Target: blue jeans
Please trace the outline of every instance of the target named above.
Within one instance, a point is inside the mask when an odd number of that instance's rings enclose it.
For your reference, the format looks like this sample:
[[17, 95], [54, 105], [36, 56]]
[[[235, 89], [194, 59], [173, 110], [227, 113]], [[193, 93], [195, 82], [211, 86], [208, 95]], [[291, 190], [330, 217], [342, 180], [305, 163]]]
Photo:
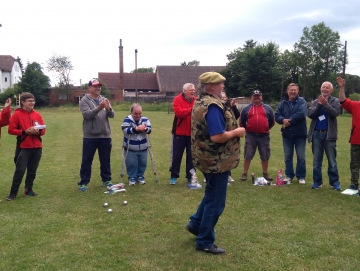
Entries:
[[81, 185], [90, 183], [91, 173], [91, 169], [93, 160], [96, 150], [98, 150], [98, 154], [100, 162], [100, 174], [102, 181], [111, 181], [111, 174], [110, 157], [112, 145], [112, 141], [111, 138], [83, 138], [82, 162], [81, 164], [80, 175], [81, 181], [77, 184]]
[[[296, 176], [298, 180], [303, 179], [305, 179], [306, 173], [306, 138], [287, 138], [283, 137], [283, 144], [285, 159], [285, 173], [287, 178], [288, 176], [291, 180], [292, 179]], [[294, 149], [295, 148], [297, 158], [296, 173], [294, 173], [293, 161]]]
[[144, 178], [144, 174], [147, 166], [147, 150], [139, 151], [130, 151], [130, 149], [127, 153], [125, 162], [128, 176], [128, 179], [136, 180], [140, 177]]
[[336, 184], [340, 184], [339, 179], [338, 169], [336, 159], [337, 154], [336, 147], [336, 140], [326, 140], [327, 132], [322, 132], [314, 130], [312, 141], [313, 165], [313, 177], [314, 183], [323, 184], [322, 173], [322, 165], [324, 150], [327, 157], [328, 163], [328, 170], [329, 182], [331, 186]]
[[227, 186], [229, 171], [222, 173], [211, 174], [203, 173], [206, 180], [205, 194], [198, 208], [197, 212], [190, 217], [189, 225], [193, 230], [200, 232], [196, 239], [196, 248], [206, 248], [210, 247], [214, 244], [215, 240], [215, 235], [214, 228], [220, 216], [223, 212], [225, 207], [226, 198]]

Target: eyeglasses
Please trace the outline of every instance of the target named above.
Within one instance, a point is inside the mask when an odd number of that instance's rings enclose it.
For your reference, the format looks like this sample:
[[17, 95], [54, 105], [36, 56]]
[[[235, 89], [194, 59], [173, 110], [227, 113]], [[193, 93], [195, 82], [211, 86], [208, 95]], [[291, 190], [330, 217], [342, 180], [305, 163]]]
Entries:
[[34, 100], [27, 100], [24, 102], [35, 103], [37, 102]]

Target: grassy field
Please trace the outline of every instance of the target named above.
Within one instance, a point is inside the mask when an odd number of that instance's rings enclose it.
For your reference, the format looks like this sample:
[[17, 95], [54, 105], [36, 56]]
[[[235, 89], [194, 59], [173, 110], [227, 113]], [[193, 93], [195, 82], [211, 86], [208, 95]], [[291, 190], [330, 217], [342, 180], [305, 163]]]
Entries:
[[[204, 189], [192, 190], [187, 188], [183, 165], [179, 183], [173, 187], [169, 185], [169, 168], [170, 132], [173, 114], [165, 112], [144, 112], [154, 126], [151, 138], [159, 183], [156, 184], [150, 162], [146, 174], [146, 186], [126, 187], [127, 191], [113, 195], [104, 195], [105, 188], [101, 187], [98, 158], [94, 158], [92, 179], [87, 192], [79, 192], [78, 187], [82, 140], [82, 116], [76, 108], [68, 109], [40, 109], [48, 129], [43, 139], [43, 155], [33, 189], [41, 196], [33, 198], [20, 195], [10, 203], [4, 199], [8, 195], [14, 170], [13, 157], [16, 138], [7, 134], [7, 129], [3, 128], [0, 152], [0, 199], [0, 270], [359, 270], [358, 250], [360, 243], [358, 239], [360, 224], [359, 197], [342, 195], [329, 187], [325, 166], [323, 172], [325, 178], [323, 188], [312, 191], [312, 162], [311, 145], [307, 144], [307, 185], [300, 185], [296, 182], [286, 187], [267, 186], [263, 187], [252, 186], [250, 180], [243, 182], [239, 180], [242, 172], [242, 166], [232, 171], [235, 182], [228, 190], [227, 206], [216, 227], [217, 245], [226, 249], [227, 254], [216, 256], [195, 251], [195, 237], [183, 229], [190, 215], [194, 213], [203, 195]], [[348, 141], [351, 123], [350, 116], [339, 116], [338, 162], [342, 187], [348, 188], [350, 180], [349, 159], [350, 147]], [[120, 126], [128, 112], [116, 110], [116, 115], [112, 122], [113, 148], [111, 162], [114, 182], [120, 182], [122, 132]], [[278, 124], [271, 131], [272, 156], [270, 162], [269, 173], [275, 177], [277, 170], [284, 167], [280, 128]], [[250, 172], [261, 175], [260, 161], [257, 154], [250, 167]], [[109, 214], [103, 205], [106, 201], [114, 212]], [[125, 199], [129, 205], [122, 204]]]

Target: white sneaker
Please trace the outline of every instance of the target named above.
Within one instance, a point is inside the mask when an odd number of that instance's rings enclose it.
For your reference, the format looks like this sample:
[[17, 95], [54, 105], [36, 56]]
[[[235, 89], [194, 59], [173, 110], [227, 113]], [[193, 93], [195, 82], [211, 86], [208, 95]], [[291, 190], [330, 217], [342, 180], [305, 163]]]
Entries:
[[133, 181], [129, 181], [129, 186], [135, 186], [136, 184], [135, 180]]
[[228, 182], [233, 183], [234, 181], [234, 180], [229, 174], [228, 178]]
[[305, 179], [300, 179], [299, 182], [299, 184], [306, 184], [306, 183]]
[[138, 182], [139, 184], [144, 185], [146, 183], [144, 179], [144, 177], [139, 177]]
[[287, 177], [283, 180], [284, 184], [286, 182], [288, 184], [290, 184], [292, 180], [293, 179], [291, 179], [288, 177]]

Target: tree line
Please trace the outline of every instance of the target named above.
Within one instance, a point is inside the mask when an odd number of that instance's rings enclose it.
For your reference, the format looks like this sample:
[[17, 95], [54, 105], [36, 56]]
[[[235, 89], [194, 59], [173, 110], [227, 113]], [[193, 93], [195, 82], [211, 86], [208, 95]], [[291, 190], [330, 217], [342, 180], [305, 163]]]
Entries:
[[[227, 54], [228, 62], [225, 69], [219, 72], [226, 76], [225, 87], [229, 97], [249, 96], [253, 90], [260, 89], [266, 101], [279, 101], [286, 92], [287, 84], [296, 83], [299, 87], [299, 94], [309, 101], [317, 97], [322, 83], [326, 81], [332, 82], [335, 88], [336, 77], [342, 74], [344, 67], [348, 62], [348, 58], [344, 45], [340, 41], [340, 34], [333, 30], [322, 22], [309, 28], [305, 27], [299, 41], [295, 43], [292, 50], [280, 51], [279, 45], [271, 41], [265, 44], [260, 44], [252, 39], [245, 41], [244, 45]], [[18, 56], [17, 60], [23, 73], [19, 83], [0, 94], [0, 102], [2, 103], [8, 98], [25, 91], [33, 93], [39, 106], [44, 105], [48, 102], [48, 94], [50, 86], [50, 78], [43, 73], [43, 67], [36, 62], [28, 63], [24, 71], [21, 60]], [[69, 57], [54, 54], [47, 62], [46, 69], [58, 73], [57, 88], [65, 93], [69, 102], [71, 87], [70, 71], [74, 68]], [[346, 94], [356, 99], [360, 98], [360, 77], [356, 75], [346, 74]], [[140, 68], [130, 72], [147, 73], [154, 73], [154, 67]], [[198, 66], [201, 61], [194, 60], [181, 62], [181, 66]], [[108, 93], [106, 86], [104, 85], [104, 94]]]
[[[345, 46], [340, 41], [340, 36], [338, 32], [332, 30], [322, 22], [309, 28], [305, 27], [302, 35], [299, 41], [295, 43], [291, 51], [287, 50], [281, 52], [278, 45], [272, 41], [265, 44], [260, 44], [253, 40], [247, 40], [243, 46], [236, 49], [227, 55], [228, 62], [225, 69], [221, 72], [227, 79], [225, 82], [226, 91], [230, 97], [245, 96], [249, 96], [252, 90], [258, 89], [262, 91], [265, 100], [279, 101], [286, 92], [287, 85], [291, 83], [296, 83], [299, 87], [299, 94], [304, 97], [308, 101], [317, 97], [322, 83], [326, 81], [332, 82], [335, 88], [336, 77], [342, 74], [344, 67], [348, 62], [347, 52], [345, 52]], [[360, 91], [360, 77], [356, 75], [345, 74], [347, 95]]]

